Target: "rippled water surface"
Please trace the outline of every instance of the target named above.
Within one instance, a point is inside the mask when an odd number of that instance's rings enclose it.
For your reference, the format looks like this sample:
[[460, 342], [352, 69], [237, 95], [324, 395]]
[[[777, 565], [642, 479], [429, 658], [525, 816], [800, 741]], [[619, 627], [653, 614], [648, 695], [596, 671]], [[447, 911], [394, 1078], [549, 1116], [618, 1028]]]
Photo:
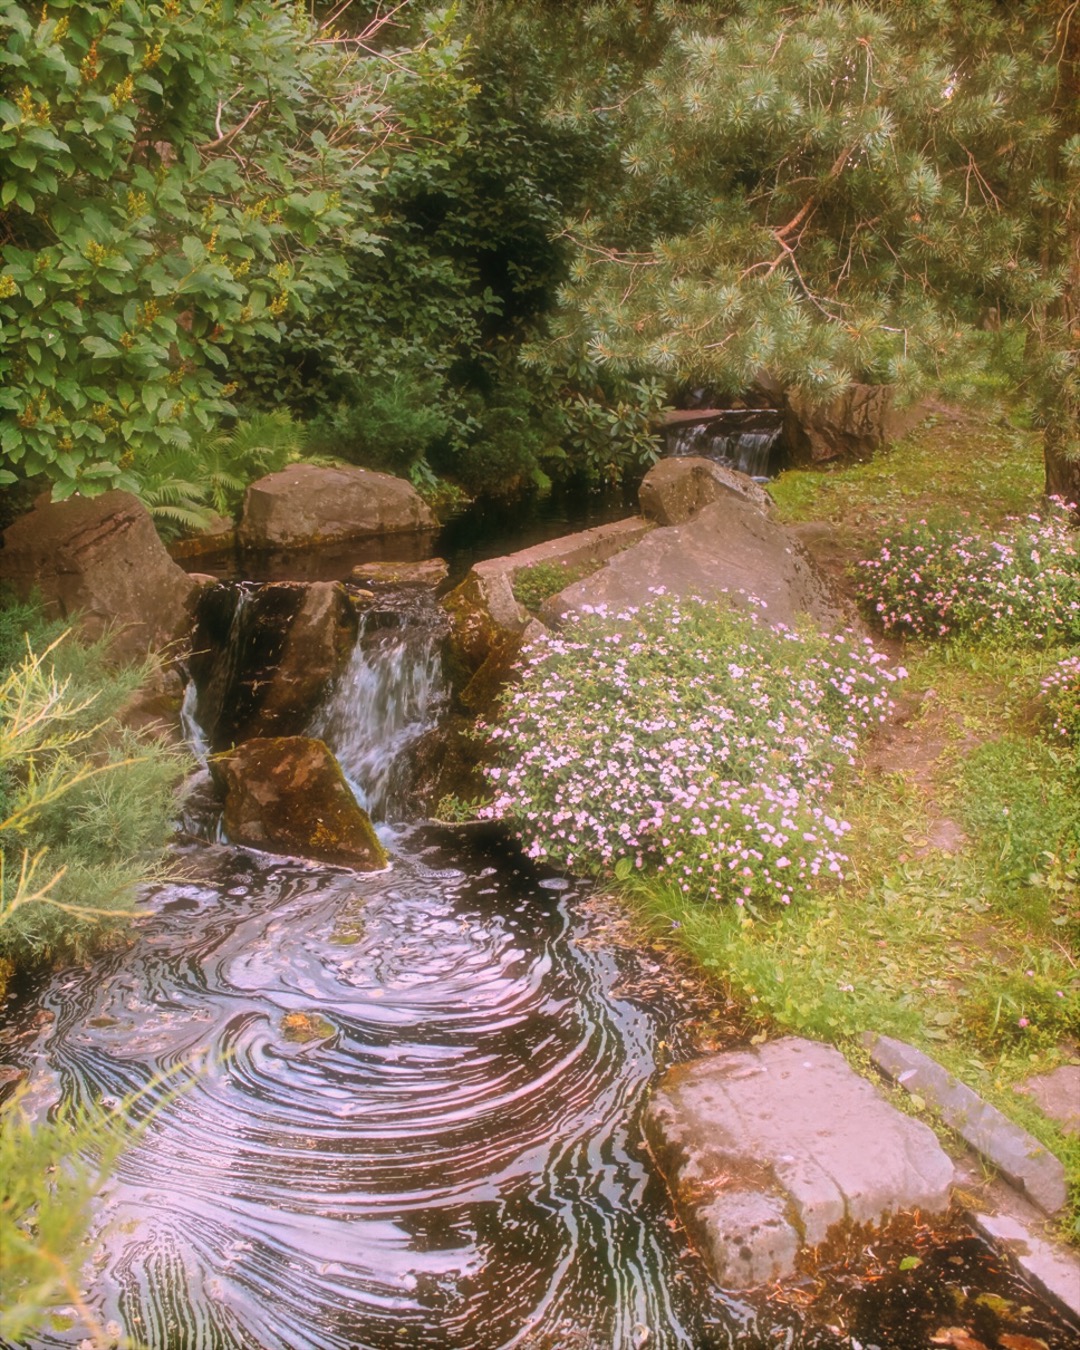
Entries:
[[95, 1304], [151, 1346], [253, 1347], [605, 1345], [692, 1345], [712, 1344], [726, 1316], [680, 1263], [662, 1187], [646, 1173], [637, 1136], [638, 1105], [653, 1069], [656, 1038], [677, 1036], [661, 1008], [647, 1011], [616, 992], [621, 975], [615, 956], [591, 941], [576, 891], [418, 832], [396, 838], [393, 870], [367, 878], [223, 849], [199, 850], [200, 880], [161, 889], [132, 949], [93, 971], [57, 982], [44, 1001], [57, 1018], [47, 1035], [49, 1057], [78, 1095], [117, 1097], [187, 1063], [203, 1065], [193, 1087], [169, 1103], [122, 1162], [105, 1198]]

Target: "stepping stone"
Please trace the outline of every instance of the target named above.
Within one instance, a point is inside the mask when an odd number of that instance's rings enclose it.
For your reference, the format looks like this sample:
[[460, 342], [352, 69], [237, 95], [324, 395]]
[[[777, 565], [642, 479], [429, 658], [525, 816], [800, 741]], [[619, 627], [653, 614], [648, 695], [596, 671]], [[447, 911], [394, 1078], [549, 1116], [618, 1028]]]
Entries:
[[1080, 1135], [1080, 1064], [1068, 1064], [1060, 1066], [1048, 1073], [1031, 1077], [1018, 1087], [1017, 1091], [1032, 1097], [1046, 1116], [1058, 1122], [1065, 1134]]
[[924, 1052], [893, 1038], [868, 1032], [861, 1038], [875, 1065], [910, 1093], [918, 1093], [967, 1144], [996, 1167], [1003, 1177], [1048, 1215], [1055, 1215], [1067, 1202], [1067, 1186], [1063, 1164], [1032, 1135], [1016, 1125]]
[[673, 1068], [663, 1078], [646, 1111], [645, 1129], [652, 1152], [667, 1181], [680, 1215], [721, 1287], [744, 1288], [793, 1274], [799, 1250], [821, 1244], [836, 1226], [847, 1222], [876, 1224], [901, 1211], [941, 1212], [948, 1208], [954, 1168], [929, 1127], [897, 1111], [831, 1047], [799, 1038], [785, 1038], [751, 1050], [722, 1053]]

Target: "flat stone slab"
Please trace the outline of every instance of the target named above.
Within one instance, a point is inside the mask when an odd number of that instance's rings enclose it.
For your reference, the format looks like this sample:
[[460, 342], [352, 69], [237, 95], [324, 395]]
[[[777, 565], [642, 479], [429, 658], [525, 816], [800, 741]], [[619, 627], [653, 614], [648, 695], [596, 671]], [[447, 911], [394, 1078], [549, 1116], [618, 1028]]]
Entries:
[[899, 1211], [941, 1212], [948, 1208], [954, 1167], [929, 1127], [897, 1111], [831, 1047], [800, 1038], [785, 1038], [752, 1050], [723, 1053], [673, 1068], [663, 1078], [646, 1111], [646, 1135], [685, 1224], [722, 1287], [743, 1288], [791, 1275], [799, 1249], [820, 1245], [837, 1224], [876, 1223]]
[[889, 1037], [868, 1033], [862, 1039], [876, 1066], [911, 1093], [916, 1093], [936, 1109], [944, 1121], [1046, 1214], [1054, 1215], [1066, 1204], [1067, 1190], [1064, 1169], [1060, 1161], [1030, 1134], [1016, 1125], [921, 1050]]
[[1076, 1135], [1080, 1133], [1080, 1064], [1070, 1064], [1060, 1066], [1048, 1073], [1031, 1077], [1017, 1087], [1017, 1091], [1032, 1098], [1046, 1115], [1057, 1122], [1065, 1133]]
[[981, 1235], [1005, 1253], [1014, 1266], [1033, 1288], [1080, 1327], [1080, 1257], [1048, 1242], [1031, 1231], [1015, 1217], [968, 1212], [967, 1218]]

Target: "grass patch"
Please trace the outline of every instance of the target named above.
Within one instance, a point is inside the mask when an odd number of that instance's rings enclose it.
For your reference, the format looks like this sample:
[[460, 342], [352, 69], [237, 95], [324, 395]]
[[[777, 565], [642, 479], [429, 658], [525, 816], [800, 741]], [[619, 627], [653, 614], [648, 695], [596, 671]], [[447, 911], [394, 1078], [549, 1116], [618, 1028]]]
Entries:
[[930, 415], [912, 434], [882, 451], [867, 463], [785, 471], [769, 487], [781, 520], [788, 523], [825, 519], [840, 527], [853, 546], [876, 546], [890, 531], [920, 517], [945, 526], [973, 517], [992, 530], [1009, 517], [1025, 514], [1037, 504], [1044, 483], [1040, 437], [1001, 418], [993, 425], [974, 413], [956, 410]]
[[574, 565], [564, 562], [544, 562], [522, 568], [514, 573], [512, 579], [512, 588], [515, 598], [531, 612], [537, 612], [546, 600], [557, 594], [570, 585], [595, 572], [602, 564], [598, 562]]

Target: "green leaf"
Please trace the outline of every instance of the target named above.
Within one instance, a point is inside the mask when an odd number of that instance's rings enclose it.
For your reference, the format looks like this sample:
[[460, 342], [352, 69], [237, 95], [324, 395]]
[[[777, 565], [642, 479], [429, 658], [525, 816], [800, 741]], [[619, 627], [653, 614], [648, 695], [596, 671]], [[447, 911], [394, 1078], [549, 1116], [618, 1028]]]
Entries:
[[120, 349], [113, 344], [96, 335], [87, 335], [81, 339], [81, 345], [91, 352], [95, 359], [109, 359], [120, 355]]

